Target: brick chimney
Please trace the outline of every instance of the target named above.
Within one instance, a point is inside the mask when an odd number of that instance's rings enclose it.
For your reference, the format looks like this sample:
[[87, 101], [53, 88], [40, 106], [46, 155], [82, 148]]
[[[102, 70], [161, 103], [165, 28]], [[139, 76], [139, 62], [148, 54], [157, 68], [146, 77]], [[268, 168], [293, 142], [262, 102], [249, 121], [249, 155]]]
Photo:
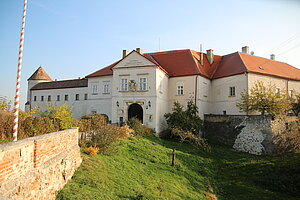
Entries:
[[271, 60], [275, 60], [275, 54], [271, 54], [270, 57]]
[[123, 50], [123, 54], [122, 58], [126, 57], [128, 54], [128, 50]]
[[141, 54], [143, 54], [143, 50], [140, 48], [136, 48], [136, 51]]
[[249, 46], [245, 46], [243, 47], [242, 48], [242, 53], [249, 54], [250, 50], [249, 51]]
[[210, 49], [208, 50], [207, 51], [207, 58], [210, 64], [212, 64], [214, 60], [214, 56], [213, 51], [214, 50]]

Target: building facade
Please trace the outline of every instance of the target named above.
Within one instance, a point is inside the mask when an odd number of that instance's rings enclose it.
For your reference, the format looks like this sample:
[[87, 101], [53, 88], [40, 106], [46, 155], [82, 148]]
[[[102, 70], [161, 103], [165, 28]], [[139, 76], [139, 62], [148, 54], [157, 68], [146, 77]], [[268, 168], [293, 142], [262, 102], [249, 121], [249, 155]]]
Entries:
[[242, 52], [237, 52], [223, 56], [214, 55], [212, 49], [204, 53], [191, 50], [179, 50], [151, 53], [145, 53], [139, 48], [130, 52], [124, 49], [122, 58], [114, 63], [91, 74], [82, 79], [59, 81], [53, 81], [41, 66], [28, 80], [28, 95], [26, 109], [30, 109], [36, 106], [46, 109], [46, 103], [54, 103], [58, 105], [68, 104], [73, 107], [74, 118], [79, 118], [83, 115], [97, 113], [106, 114], [112, 123], [123, 122], [133, 117], [137, 117], [145, 124], [159, 132], [166, 128], [164, 114], [172, 111], [173, 102], [177, 101], [185, 106], [188, 101], [192, 101], [198, 106], [200, 118], [205, 114], [246, 114], [239, 111], [236, 104], [240, 98], [240, 93], [249, 90], [258, 80], [275, 85], [278, 91], [288, 91], [291, 96], [296, 92], [300, 93], [300, 70], [285, 63], [275, 61], [274, 55], [269, 59], [259, 57], [249, 54], [249, 48], [244, 46]]

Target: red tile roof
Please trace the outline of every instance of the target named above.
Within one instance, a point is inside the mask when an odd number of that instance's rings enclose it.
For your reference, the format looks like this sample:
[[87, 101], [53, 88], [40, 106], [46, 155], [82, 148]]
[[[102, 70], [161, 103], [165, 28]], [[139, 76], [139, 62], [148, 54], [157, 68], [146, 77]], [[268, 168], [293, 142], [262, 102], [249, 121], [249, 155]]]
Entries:
[[84, 87], [88, 87], [88, 80], [86, 79], [75, 79], [71, 80], [65, 80], [59, 81], [43, 82], [39, 83], [31, 88], [30, 90], [39, 90], [56, 89], [73, 88]]
[[[203, 52], [203, 64], [200, 63], [200, 52], [187, 49], [188, 50], [179, 50], [150, 53], [146, 53], [142, 55], [154, 64], [166, 72], [170, 77], [174, 77], [194, 75], [200, 75], [210, 79], [218, 78], [249, 72], [258, 73], [296, 80], [300, 80], [300, 70], [289, 65], [288, 64], [251, 55], [237, 52], [235, 53], [223, 56], [214, 55], [214, 61], [211, 65]], [[116, 62], [87, 76], [87, 78], [94, 77], [112, 75], [113, 73], [112, 68], [124, 58]]]
[[45, 72], [43, 68], [40, 66], [31, 76], [28, 80], [47, 80], [52, 81], [52, 80], [49, 75]]

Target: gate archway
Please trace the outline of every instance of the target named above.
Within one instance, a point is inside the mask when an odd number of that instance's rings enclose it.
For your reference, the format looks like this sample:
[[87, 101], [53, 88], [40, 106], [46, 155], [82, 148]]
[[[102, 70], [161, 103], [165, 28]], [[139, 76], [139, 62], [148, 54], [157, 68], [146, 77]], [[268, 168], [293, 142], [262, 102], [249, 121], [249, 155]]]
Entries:
[[129, 120], [134, 117], [138, 119], [143, 123], [143, 108], [141, 107], [142, 106], [136, 103], [133, 104], [131, 104], [128, 109], [128, 120]]

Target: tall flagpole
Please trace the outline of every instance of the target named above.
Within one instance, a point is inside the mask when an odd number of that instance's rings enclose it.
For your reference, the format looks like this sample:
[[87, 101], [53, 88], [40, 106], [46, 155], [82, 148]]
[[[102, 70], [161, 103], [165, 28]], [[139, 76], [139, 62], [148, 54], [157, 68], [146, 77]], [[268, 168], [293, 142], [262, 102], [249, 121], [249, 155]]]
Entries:
[[25, 22], [26, 18], [26, 14], [27, 0], [24, 0], [24, 6], [22, 22], [22, 26], [20, 40], [19, 52], [18, 63], [17, 80], [16, 87], [16, 91], [14, 107], [14, 117], [13, 136], [13, 141], [17, 141], [18, 127], [18, 123], [19, 107], [20, 89], [21, 74], [23, 55], [24, 37]]

